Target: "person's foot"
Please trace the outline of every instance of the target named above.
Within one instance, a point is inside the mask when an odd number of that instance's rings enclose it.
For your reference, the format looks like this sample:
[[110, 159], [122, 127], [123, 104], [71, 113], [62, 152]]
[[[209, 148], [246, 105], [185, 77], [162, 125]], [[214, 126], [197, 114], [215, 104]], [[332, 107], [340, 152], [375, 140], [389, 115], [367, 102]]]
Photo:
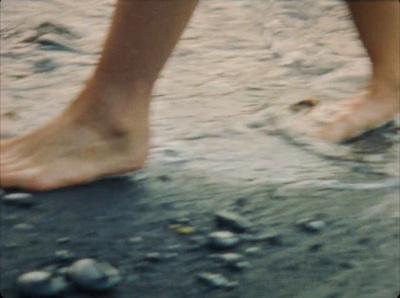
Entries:
[[[134, 101], [125, 101], [113, 96], [110, 90], [103, 90], [99, 92], [83, 92], [80, 96], [92, 96], [96, 100], [78, 100], [60, 116], [38, 130], [21, 137], [1, 142], [0, 155], [0, 184], [2, 188], [14, 187], [38, 191], [47, 190], [88, 182], [107, 175], [122, 174], [141, 168], [144, 163], [148, 153], [149, 139], [148, 115], [145, 106], [149, 98], [142, 99], [143, 109], [139, 107], [136, 112], [128, 108], [127, 103], [131, 104]], [[111, 101], [114, 101], [113, 105], [108, 105]], [[121, 95], [121, 91], [115, 94]]]
[[385, 84], [371, 84], [367, 91], [358, 97], [340, 103], [339, 110], [332, 121], [316, 132], [317, 137], [332, 142], [339, 142], [356, 137], [367, 131], [380, 126], [391, 119], [400, 112], [399, 85], [398, 81], [393, 85]]

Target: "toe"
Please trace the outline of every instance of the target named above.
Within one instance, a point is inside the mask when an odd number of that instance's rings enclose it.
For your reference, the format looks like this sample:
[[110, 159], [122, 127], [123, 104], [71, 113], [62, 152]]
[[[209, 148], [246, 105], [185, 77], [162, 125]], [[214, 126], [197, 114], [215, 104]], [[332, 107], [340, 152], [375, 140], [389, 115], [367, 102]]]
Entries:
[[2, 172], [0, 176], [0, 183], [1, 187], [6, 188], [14, 187], [19, 188], [36, 190], [36, 187], [34, 187], [37, 183], [38, 180], [41, 175], [41, 170], [38, 168], [31, 168], [29, 169], [25, 169], [13, 171], [6, 172]]

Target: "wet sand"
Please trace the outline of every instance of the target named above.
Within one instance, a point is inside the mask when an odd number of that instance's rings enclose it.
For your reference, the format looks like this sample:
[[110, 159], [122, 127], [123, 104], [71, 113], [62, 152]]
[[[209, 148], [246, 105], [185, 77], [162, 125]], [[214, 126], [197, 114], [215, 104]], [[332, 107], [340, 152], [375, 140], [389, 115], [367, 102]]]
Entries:
[[[361, 90], [370, 66], [342, 2], [333, 1], [211, 1], [203, 1], [163, 73], [155, 90], [152, 108], [153, 139], [150, 159], [145, 169], [135, 174], [107, 179], [83, 186], [33, 195], [37, 203], [30, 210], [3, 205], [1, 209], [1, 293], [6, 297], [16, 297], [15, 280], [21, 273], [38, 269], [56, 270], [60, 266], [54, 255], [57, 250], [66, 249], [74, 253], [76, 259], [90, 257], [109, 262], [121, 271], [122, 282], [108, 297], [386, 297], [395, 297], [399, 292], [399, 127], [397, 122], [346, 145], [323, 145], [293, 136], [285, 127], [297, 116], [289, 108], [292, 103], [310, 97], [328, 101], [338, 100]], [[2, 39], [1, 44], [1, 132], [4, 136], [26, 132], [56, 115], [79, 90], [95, 65], [113, 6], [113, 1], [87, 1], [78, 5], [63, 1], [24, 1], [2, 3], [1, 20]], [[213, 252], [203, 244], [207, 235], [216, 229], [214, 211], [231, 209], [251, 220], [253, 228], [244, 235], [257, 236], [267, 232], [280, 235], [283, 243], [243, 240], [233, 251], [243, 254], [251, 266], [237, 273], [207, 257]], [[229, 291], [209, 288], [198, 281], [196, 275], [202, 272], [221, 273], [239, 284]], [[298, 221], [307, 218], [322, 220], [326, 226], [318, 233], [309, 233], [299, 228]], [[187, 218], [194, 232], [182, 235], [169, 227], [182, 217]], [[146, 254], [155, 251], [164, 256], [176, 252], [175, 258], [162, 257], [160, 262], [154, 263], [146, 261]], [[75, 291], [66, 297], [91, 297]], [[67, 243], [56, 243], [61, 237], [70, 237]], [[31, 229], [19, 229], [21, 223], [29, 224]], [[133, 237], [142, 237], [136, 244], [128, 240]]]

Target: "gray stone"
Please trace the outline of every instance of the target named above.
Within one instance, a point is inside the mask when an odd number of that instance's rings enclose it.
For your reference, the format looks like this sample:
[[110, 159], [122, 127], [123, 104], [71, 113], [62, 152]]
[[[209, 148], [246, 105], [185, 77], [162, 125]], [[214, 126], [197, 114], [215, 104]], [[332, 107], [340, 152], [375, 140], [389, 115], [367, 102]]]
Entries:
[[179, 254], [177, 253], [173, 253], [174, 252], [170, 253], [167, 253], [163, 255], [163, 258], [167, 260], [175, 259], [179, 257]]
[[21, 275], [17, 280], [17, 287], [19, 291], [23, 296], [36, 297], [52, 297], [61, 294], [67, 287], [67, 283], [63, 278], [59, 277], [52, 277], [51, 273], [44, 271], [34, 271]]
[[7, 194], [2, 197], [2, 202], [7, 205], [10, 205], [22, 208], [29, 208], [33, 206], [36, 202], [33, 198], [32, 195], [25, 193], [13, 193], [11, 194]]
[[75, 258], [75, 254], [67, 250], [59, 250], [55, 252], [55, 256], [58, 261], [69, 261]]
[[182, 224], [188, 224], [190, 223], [190, 219], [186, 217], [178, 217], [180, 218], [176, 218], [174, 221], [175, 223]]
[[227, 287], [229, 284], [230, 283], [228, 279], [222, 275], [220, 274], [211, 273], [207, 272], [205, 272], [197, 275], [200, 281], [212, 287], [219, 288]]
[[247, 261], [239, 261], [241, 262], [236, 262], [230, 263], [228, 264], [230, 268], [237, 270], [241, 270], [251, 267], [251, 264]]
[[4, 216], [3, 220], [8, 221], [14, 221], [18, 219], [18, 216], [14, 214], [11, 214]]
[[277, 233], [271, 232], [270, 233], [266, 233], [256, 236], [254, 240], [257, 241], [266, 242], [271, 245], [278, 246], [283, 244], [283, 236]]
[[142, 237], [132, 237], [128, 239], [128, 242], [134, 244], [136, 244], [142, 242], [143, 238], [142, 240]]
[[260, 251], [260, 247], [256, 246], [254, 247], [250, 247], [245, 250], [246, 253], [249, 254], [255, 254]]
[[158, 252], [150, 252], [152, 253], [147, 253], [146, 255], [146, 259], [153, 262], [157, 262], [161, 260], [161, 254]]
[[70, 238], [68, 237], [61, 237], [63, 238], [59, 238], [55, 241], [57, 242], [55, 243], [62, 244], [70, 242]]
[[222, 261], [228, 263], [232, 263], [237, 262], [242, 260], [242, 256], [240, 254], [234, 253], [223, 253], [225, 254], [221, 254], [211, 255], [210, 258]]
[[68, 273], [69, 278], [75, 283], [75, 285], [83, 289], [94, 291], [100, 291], [107, 290], [113, 287], [120, 282], [121, 278], [118, 270], [107, 263], [100, 263], [92, 259], [82, 259], [77, 261], [69, 268]]
[[181, 248], [181, 244], [175, 244], [168, 246], [168, 250], [177, 250]]
[[34, 229], [34, 226], [31, 224], [22, 223], [14, 225], [14, 229], [17, 230], [24, 231], [28, 231]]
[[326, 227], [326, 223], [325, 222], [320, 220], [315, 220], [309, 219], [307, 220], [302, 220], [298, 222], [298, 225], [305, 231], [311, 233], [317, 233], [324, 229]]
[[209, 238], [209, 243], [212, 247], [219, 248], [231, 248], [235, 246], [240, 242], [239, 237], [238, 237], [234, 234], [228, 231], [218, 231], [210, 234], [208, 240]]
[[19, 245], [15, 242], [8, 242], [10, 243], [5, 243], [4, 246], [4, 248], [11, 249], [17, 248], [18, 246]]
[[228, 211], [220, 211], [216, 213], [216, 215], [217, 221], [219, 225], [230, 228], [234, 230], [239, 232], [243, 232], [247, 230], [251, 227], [251, 225], [250, 221], [242, 216], [232, 212]]

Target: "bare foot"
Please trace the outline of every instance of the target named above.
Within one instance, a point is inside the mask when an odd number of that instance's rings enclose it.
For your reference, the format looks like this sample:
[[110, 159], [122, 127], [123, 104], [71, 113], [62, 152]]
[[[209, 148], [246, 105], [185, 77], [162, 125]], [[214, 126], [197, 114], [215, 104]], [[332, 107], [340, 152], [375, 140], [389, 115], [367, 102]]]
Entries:
[[[107, 110], [107, 103], [98, 103], [91, 108], [89, 101], [79, 100], [61, 115], [43, 127], [22, 137], [1, 142], [0, 161], [0, 187], [15, 187], [38, 191], [47, 190], [88, 182], [104, 176], [125, 173], [139, 169], [144, 163], [148, 153], [149, 136], [148, 121], [142, 110], [140, 117], [133, 117], [132, 112], [128, 113], [128, 122], [123, 124], [124, 117], [111, 110]], [[99, 104], [106, 107], [99, 108]]]
[[380, 84], [371, 84], [367, 91], [358, 97], [344, 101], [339, 106], [339, 110], [335, 115], [334, 120], [317, 132], [317, 136], [331, 142], [339, 142], [356, 137], [369, 130], [377, 127], [392, 119], [395, 115], [399, 113], [400, 105], [398, 82], [396, 87]]

